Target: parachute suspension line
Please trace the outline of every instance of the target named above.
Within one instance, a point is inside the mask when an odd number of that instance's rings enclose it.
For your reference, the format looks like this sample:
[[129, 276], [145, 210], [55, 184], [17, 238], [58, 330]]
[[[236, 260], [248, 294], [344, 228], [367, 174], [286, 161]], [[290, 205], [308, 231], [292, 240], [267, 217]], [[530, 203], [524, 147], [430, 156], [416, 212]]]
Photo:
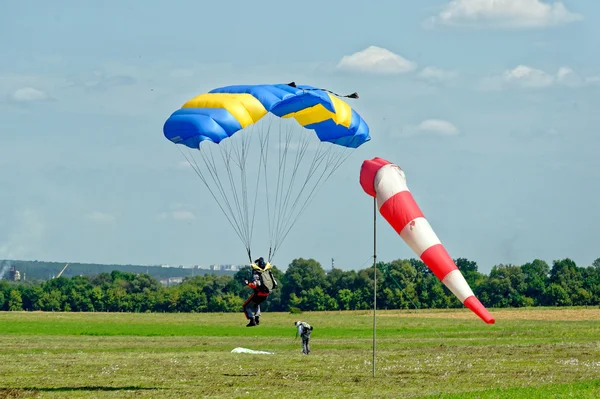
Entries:
[[[279, 212], [277, 220], [277, 224], [275, 234], [275, 249], [278, 245], [279, 238], [284, 227], [284, 224], [287, 219], [287, 210], [292, 192], [292, 188], [296, 179], [297, 174], [300, 163], [306, 153], [306, 150], [309, 144], [310, 136], [308, 135], [301, 135], [302, 139], [297, 150], [292, 172], [286, 192], [286, 194], [279, 208]], [[288, 136], [288, 140], [286, 143], [286, 151], [288, 150], [291, 136], [291, 128]], [[300, 192], [296, 194], [296, 201], [300, 198], [302, 191], [301, 189]]]
[[[235, 189], [235, 183], [231, 168], [232, 159], [231, 155], [232, 149], [228, 147], [236, 148], [232, 146], [228, 146], [229, 142], [223, 142], [219, 147], [223, 161], [226, 167], [227, 175], [230, 185], [238, 216], [243, 229], [242, 235], [244, 236], [246, 248], [250, 247], [247, 224], [242, 211], [242, 207], [238, 193]], [[240, 169], [240, 177], [242, 181], [242, 196], [244, 193], [244, 173], [242, 160], [239, 155], [239, 153], [237, 153], [239, 161], [237, 164]], [[241, 146], [245, 145], [242, 136], [241, 140], [242, 142]]]
[[[268, 139], [271, 129], [272, 120], [269, 120], [268, 126], [266, 130], [266, 134], [261, 130], [259, 133], [259, 140], [261, 149], [259, 166], [258, 175], [260, 175], [260, 168], [262, 164], [264, 172], [265, 180], [265, 187], [267, 215], [267, 225], [270, 238], [271, 236], [271, 220], [270, 209], [268, 180], [267, 167], [267, 158], [269, 142]], [[257, 180], [257, 195], [258, 193], [258, 178]]]
[[[287, 153], [287, 147], [282, 155], [282, 146], [281, 142], [282, 128], [280, 123], [278, 135], [279, 142], [278, 149], [278, 165], [277, 172], [278, 170], [275, 193], [273, 219], [272, 221], [270, 211], [268, 208], [269, 220], [269, 252], [270, 254], [274, 245], [273, 238], [273, 231], [277, 222], [276, 215], [277, 203], [278, 205], [280, 194], [280, 189], [282, 186], [282, 173], [285, 174], [285, 161], [282, 166], [282, 160], [285, 160]], [[266, 170], [266, 163], [265, 166], [265, 176], [267, 175]], [[269, 255], [268, 261], [271, 262], [271, 258]], [[266, 187], [267, 191], [267, 199], [268, 197], [268, 187]]]
[[[292, 213], [301, 197], [301, 195], [310, 179], [318, 166], [317, 161], [323, 157], [319, 155], [319, 151], [321, 147], [321, 144], [315, 155], [311, 164], [305, 180], [299, 193], [298, 193], [290, 211]], [[277, 238], [283, 235], [283, 226], [279, 224], [277, 234]], [[305, 152], [306, 146], [302, 148], [304, 150], [302, 154], [303, 156]], [[277, 242], [276, 246], [281, 243]]]
[[[244, 235], [243, 229], [240, 224], [240, 220], [235, 218], [235, 214], [228, 197], [225, 192], [225, 189], [221, 181], [218, 177], [218, 170], [213, 153], [210, 149], [210, 156], [211, 164], [207, 156], [201, 151], [201, 154], [207, 168], [211, 173], [211, 175], [220, 192], [222, 197], [226, 204], [231, 214], [231, 218], [234, 220], [235, 224], [234, 228], [248, 251], [250, 250], [250, 244], [247, 235]], [[241, 213], [234, 184], [231, 188], [234, 194], [234, 198], [236, 206], [237, 214], [240, 215]], [[219, 147], [222, 154], [224, 149], [227, 149], [227, 146]], [[228, 170], [230, 173], [229, 164], [228, 166]]]
[[[312, 136], [302, 133], [300, 142], [297, 145], [297, 153], [292, 168], [292, 172], [289, 183], [287, 188], [285, 198], [282, 198], [284, 188], [283, 183], [278, 184], [277, 193], [277, 202], [279, 203], [278, 212], [276, 216], [275, 231], [272, 235], [272, 244], [270, 248], [270, 260], [274, 255], [277, 248], [281, 243], [280, 237], [285, 227], [284, 223], [289, 218], [286, 214], [290, 199], [292, 195], [296, 196], [296, 201], [301, 197], [302, 190], [297, 194], [292, 192], [292, 188], [298, 174], [298, 168], [308, 148]], [[293, 129], [289, 129], [286, 133], [285, 138], [285, 145], [282, 144], [281, 139], [282, 134], [280, 129], [280, 143], [279, 148], [280, 152], [279, 163], [279, 168], [280, 174], [278, 180], [281, 180], [281, 174], [285, 174], [287, 167], [287, 155], [290, 148], [290, 144], [292, 136]]]
[[[195, 172], [200, 178], [204, 183], [213, 197], [224, 214], [239, 238], [243, 241], [243, 239], [239, 232], [236, 228], [236, 224], [231, 219], [219, 201], [218, 201], [216, 196], [208, 183], [206, 179], [200, 170], [200, 168], [197, 163], [193, 156], [187, 157], [183, 152], [179, 146], [176, 146]], [[193, 162], [189, 159], [192, 158]]]
[[238, 222], [234, 217], [235, 216], [227, 195], [225, 193], [225, 189], [222, 184], [218, 176], [218, 171], [215, 163], [215, 159], [209, 145], [208, 149], [206, 150], [210, 152], [210, 161], [208, 155], [203, 152], [201, 146], [200, 153], [207, 169], [211, 174], [211, 176], [216, 185], [228, 208], [231, 213], [231, 215], [235, 222], [240, 235], [241, 237], [242, 232]]
[[[246, 134], [239, 137], [241, 143], [239, 147], [230, 145], [230, 151], [224, 151], [223, 148], [228, 148], [225, 146], [220, 146], [223, 159], [227, 167], [228, 175], [236, 203], [238, 207], [238, 213], [245, 229], [244, 234], [246, 241], [247, 248], [249, 249], [252, 241], [252, 231], [250, 228], [248, 200], [248, 194], [246, 172], [246, 165], [248, 153], [248, 147], [252, 138], [252, 134]], [[235, 186], [234, 179], [231, 168], [231, 151], [232, 149], [237, 159], [233, 159], [234, 163], [240, 168], [241, 204], [238, 194], [235, 190]], [[231, 144], [230, 140], [227, 144]]]
[[[235, 151], [238, 158], [238, 166], [240, 167], [241, 175], [241, 181], [244, 204], [245, 224], [247, 232], [248, 242], [248, 253], [251, 264], [252, 262], [250, 247], [253, 235], [257, 204], [258, 194], [258, 190], [260, 183], [260, 176], [261, 166], [265, 163], [265, 180], [267, 179], [266, 168], [265, 133], [254, 125], [253, 125], [248, 128], [248, 133], [242, 141], [241, 149]], [[251, 220], [249, 217], [248, 196], [246, 170], [245, 168], [247, 161], [249, 145], [254, 134], [258, 134], [261, 150], [258, 165], [258, 171], [256, 181], [253, 210]], [[267, 129], [266, 137], [269, 133], [269, 129]], [[268, 150], [268, 141], [266, 144]], [[257, 133], [253, 132], [258, 129]]]
[[[283, 167], [282, 169], [281, 138], [281, 126], [280, 124], [278, 135], [279, 141], [278, 150], [278, 159], [279, 161], [277, 171], [278, 171], [277, 176], [275, 192], [274, 206], [274, 210], [278, 209], [277, 206], [279, 195], [279, 190], [281, 183], [281, 178]], [[271, 219], [269, 210], [269, 236], [270, 240], [269, 244], [271, 249], [273, 246], [273, 232], [275, 225], [276, 221]], [[274, 211], [273, 218], [275, 217], [275, 211]], [[269, 192], [267, 186], [267, 195]], [[265, 173], [266, 176], [266, 170]]]
[[[210, 159], [212, 163], [211, 165], [207, 157], [202, 151], [202, 145], [200, 149], [206, 165], [213, 177], [213, 180], [218, 187], [220, 192], [230, 211], [234, 220], [239, 233], [238, 233], [247, 250], [249, 250], [250, 245], [248, 241], [248, 236], [244, 234], [244, 229], [240, 225], [240, 221], [235, 219], [234, 212], [232, 208], [220, 179], [218, 179], [218, 174], [215, 159], [211, 150], [210, 153]], [[227, 169], [232, 191], [233, 191], [233, 196], [239, 218], [242, 219], [239, 201], [231, 173], [230, 164], [230, 157], [225, 159], [224, 159]], [[224, 152], [229, 154], [231, 150], [227, 150], [226, 142], [224, 146], [218, 145], [222, 155], [222, 157]]]
[[[281, 215], [281, 212], [277, 212], [283, 193], [284, 185], [282, 180], [284, 179], [287, 165], [287, 158], [291, 137], [292, 129], [287, 128], [285, 136], [286, 138], [285, 145], [282, 144], [282, 127], [280, 123], [278, 135], [278, 167], [277, 182], [275, 192], [275, 201], [273, 219], [274, 217], [272, 228], [270, 228], [270, 251], [276, 244], [276, 240], [274, 243], [274, 235], [276, 236], [277, 228], [280, 222], [279, 216]], [[274, 230], [275, 234], [273, 234]]]
[[[299, 193], [295, 194], [295, 200], [289, 209], [289, 203], [292, 193], [289, 189], [282, 205], [280, 205], [274, 237], [275, 243], [271, 247], [271, 256], [275, 255], [277, 249], [283, 242], [292, 228], [299, 219], [321, 187], [348, 157], [353, 150], [329, 143], [320, 143], [308, 171]], [[293, 185], [297, 175], [298, 166], [306, 153], [309, 144], [310, 136], [306, 135], [301, 136], [305, 139], [298, 145], [298, 151], [289, 188]], [[325, 164], [323, 171], [301, 207], [297, 215], [293, 217], [294, 210], [299, 206], [303, 191], [306, 189], [308, 183], [316, 172], [319, 167], [324, 161]], [[289, 147], [289, 136], [288, 134], [285, 147], [281, 143], [281, 131], [280, 134], [280, 150], [279, 171], [284, 173], [287, 165], [285, 161]], [[281, 200], [281, 195], [280, 190], [284, 188], [278, 184], [277, 195], [277, 202]], [[284, 221], [289, 222], [288, 218], [292, 220], [287, 226], [283, 224]], [[339, 149], [343, 149], [336, 154], [334, 148]], [[329, 146], [327, 149], [323, 150], [323, 146]], [[281, 154], [283, 148], [283, 156]]]
[[[296, 215], [280, 239], [279, 244], [283, 243], [283, 242], [293, 227], [307, 208], [321, 188], [332, 175], [347, 159], [352, 153], [352, 149], [343, 147], [345, 148], [337, 154], [337, 162], [329, 161], [327, 166], [324, 168], [323, 172], [308, 195], [308, 197], [305, 201], [300, 210]], [[323, 177], [327, 171], [327, 169], [331, 164], [335, 164], [324, 179]], [[332, 152], [333, 145], [332, 144], [327, 154]], [[321, 142], [321, 146], [325, 145]], [[343, 153], [347, 153], [346, 157]], [[305, 184], [308, 182], [309, 176]], [[315, 159], [318, 157], [315, 154]]]
[[[330, 143], [314, 141], [315, 137], [298, 125], [286, 125], [281, 119], [277, 138], [272, 127], [273, 120], [269, 120], [262, 128], [255, 125], [248, 126], [245, 133], [229, 137], [217, 144], [210, 141], [202, 142], [197, 150], [189, 149], [190, 153], [189, 157], [177, 146], [181, 153], [203, 182], [232, 227], [244, 245], [250, 262], [252, 262], [251, 247], [258, 203], [263, 202], [258, 196], [262, 172], [265, 176], [264, 186], [266, 197], [267, 220], [269, 235], [269, 262], [271, 262], [277, 251], [319, 190], [329, 178], [349, 156], [352, 149]], [[250, 161], [251, 168], [257, 165], [256, 184], [250, 182], [248, 159], [252, 140], [255, 134], [261, 147], [256, 159]], [[269, 165], [269, 150], [271, 139], [278, 146], [276, 158], [275, 165]], [[316, 144], [312, 160], [303, 163], [313, 143]], [[203, 161], [198, 161], [194, 158], [195, 151], [200, 152]], [[220, 156], [214, 153], [213, 145], [218, 145]], [[255, 193], [252, 197], [248, 190], [255, 187]], [[229, 187], [225, 187], [225, 181], [229, 182]], [[201, 169], [199, 163], [205, 164]], [[272, 181], [276, 180], [274, 189]], [[217, 166], [222, 161], [224, 165]]]
[[[257, 178], [255, 190], [254, 207], [251, 226], [249, 231], [252, 233], [254, 229], [254, 223], [255, 219], [258, 194], [259, 190], [260, 176], [261, 167], [264, 161], [265, 179], [265, 184], [267, 187], [266, 193], [268, 193], [268, 189], [266, 167], [267, 160], [266, 155], [268, 152], [268, 140], [265, 147], [265, 135], [262, 130], [256, 129], [260, 131], [258, 131], [258, 136], [261, 150], [259, 160], [257, 171]], [[268, 195], [266, 195], [267, 211], [267, 217], [269, 220], [269, 212]], [[266, 134], [267, 138], [270, 130], [270, 123]], [[269, 227], [269, 237], [270, 235], [270, 225]]]

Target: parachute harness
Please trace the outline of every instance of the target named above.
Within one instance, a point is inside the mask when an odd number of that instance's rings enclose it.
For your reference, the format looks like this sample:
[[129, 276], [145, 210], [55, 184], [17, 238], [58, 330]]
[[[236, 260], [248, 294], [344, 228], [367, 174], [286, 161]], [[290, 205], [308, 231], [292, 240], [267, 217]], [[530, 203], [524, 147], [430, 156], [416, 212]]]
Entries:
[[[209, 140], [203, 141], [196, 151], [188, 148], [189, 157], [177, 146], [190, 165], [206, 186], [240, 239], [245, 246], [250, 264], [252, 263], [251, 246], [257, 207], [261, 174], [264, 174], [264, 189], [269, 238], [269, 249], [268, 262], [271, 262], [277, 251], [291, 230], [319, 190], [352, 153], [351, 148], [317, 140], [313, 134], [293, 120], [289, 122], [294, 126], [283, 126], [285, 121], [277, 119], [280, 124], [278, 134], [271, 134], [272, 115], [268, 114], [263, 118], [271, 117], [266, 127], [253, 124], [245, 128], [245, 132], [228, 137], [217, 145]], [[258, 138], [259, 151], [256, 160], [250, 159], [250, 164], [257, 163], [255, 191], [252, 206], [249, 196], [248, 156], [254, 136]], [[277, 158], [275, 167], [268, 168], [269, 144], [276, 146]], [[310, 149], [314, 154], [311, 160], [303, 161]], [[200, 154], [202, 167], [197, 162], [193, 153]], [[323, 90], [341, 96], [326, 89], [298, 88], [302, 90]], [[340, 97], [358, 98], [358, 94], [354, 93]], [[274, 180], [275, 187], [269, 187], [269, 177]], [[214, 155], [215, 144], [220, 153], [220, 157]], [[296, 88], [295, 82], [287, 84]], [[314, 142], [319, 142], [315, 149]], [[305, 167], [301, 174], [300, 167]]]

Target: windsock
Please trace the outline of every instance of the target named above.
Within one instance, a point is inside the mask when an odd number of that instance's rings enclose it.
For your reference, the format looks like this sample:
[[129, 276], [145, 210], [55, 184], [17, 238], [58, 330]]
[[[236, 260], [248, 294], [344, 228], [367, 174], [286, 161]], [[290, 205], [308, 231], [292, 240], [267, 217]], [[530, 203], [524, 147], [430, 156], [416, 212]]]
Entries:
[[410, 247], [445, 286], [468, 308], [488, 324], [494, 324], [495, 320], [483, 305], [475, 296], [464, 277], [444, 247], [415, 201], [407, 186], [404, 172], [400, 167], [381, 158], [376, 157], [370, 160], [365, 160], [361, 166], [360, 183], [364, 191], [376, 199], [380, 213]]

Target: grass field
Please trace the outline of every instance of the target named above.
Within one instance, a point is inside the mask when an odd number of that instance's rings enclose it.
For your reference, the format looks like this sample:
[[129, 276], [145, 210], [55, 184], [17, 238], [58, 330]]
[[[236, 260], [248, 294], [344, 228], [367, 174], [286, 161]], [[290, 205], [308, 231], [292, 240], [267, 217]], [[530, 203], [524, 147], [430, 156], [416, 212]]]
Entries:
[[[246, 328], [243, 314], [165, 314], [0, 312], [0, 398], [293, 398], [434, 398], [445, 399], [480, 398], [567, 398], [588, 399], [600, 397], [600, 309], [553, 309], [492, 310], [497, 324], [488, 326], [467, 310], [439, 311], [377, 311], [376, 377], [372, 376], [372, 312], [313, 312], [296, 315], [281, 313], [264, 313], [259, 327]], [[292, 322], [299, 318], [314, 325], [310, 356], [304, 356]], [[275, 352], [274, 356], [230, 353], [236, 347]]]

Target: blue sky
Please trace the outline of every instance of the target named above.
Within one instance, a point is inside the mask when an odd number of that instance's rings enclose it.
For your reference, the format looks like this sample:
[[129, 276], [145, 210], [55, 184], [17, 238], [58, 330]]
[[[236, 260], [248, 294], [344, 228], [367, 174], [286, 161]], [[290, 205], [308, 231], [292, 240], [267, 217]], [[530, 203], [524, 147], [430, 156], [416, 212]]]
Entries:
[[[403, 167], [413, 195], [451, 256], [474, 259], [485, 274], [497, 263], [524, 263], [539, 257], [547, 261], [568, 257], [585, 266], [600, 256], [599, 242], [600, 149], [598, 103], [600, 91], [600, 2], [589, 0], [555, 2], [532, 0], [439, 0], [358, 2], [200, 1], [59, 1], [19, 1], [2, 5], [0, 24], [0, 258], [140, 264], [203, 265], [247, 262], [244, 247], [204, 186], [189, 168], [181, 168], [182, 154], [163, 136], [162, 127], [167, 117], [191, 97], [216, 87], [232, 84], [295, 82], [325, 87], [338, 93], [359, 92], [360, 100], [348, 100], [370, 125], [372, 141], [357, 149], [320, 192], [285, 241], [274, 262], [283, 269], [295, 257], [313, 257], [328, 268], [332, 257], [340, 269], [362, 268], [372, 254], [372, 199], [363, 192], [358, 182], [361, 161], [380, 156]], [[378, 259], [390, 260], [415, 256], [410, 249], [378, 214]], [[253, 255], [267, 250], [258, 244]], [[265, 229], [264, 220], [255, 229]]]

